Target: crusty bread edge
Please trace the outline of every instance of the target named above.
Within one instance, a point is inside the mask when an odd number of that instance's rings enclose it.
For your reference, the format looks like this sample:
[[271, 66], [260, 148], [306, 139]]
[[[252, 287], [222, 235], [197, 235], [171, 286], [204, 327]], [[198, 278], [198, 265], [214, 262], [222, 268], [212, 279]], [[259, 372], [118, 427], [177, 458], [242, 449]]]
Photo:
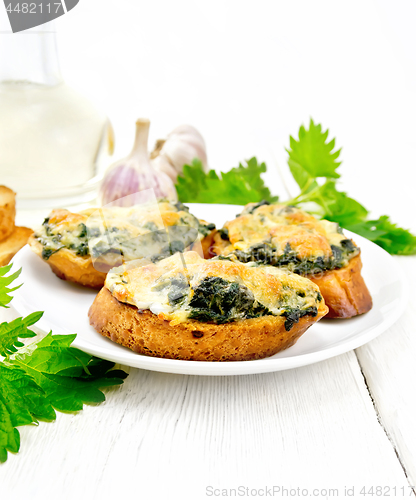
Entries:
[[6, 240], [13, 232], [15, 228], [15, 217], [16, 213], [15, 202], [15, 193], [10, 189], [5, 186], [0, 186], [0, 242]]
[[14, 256], [22, 247], [26, 245], [28, 239], [33, 232], [33, 230], [29, 228], [21, 226], [16, 226], [14, 230], [10, 236], [5, 240], [0, 242], [0, 266], [6, 266]]
[[[93, 265], [91, 257], [87, 256], [78, 256], [69, 249], [63, 248], [50, 256], [48, 260], [43, 259], [50, 266], [52, 270], [59, 278], [79, 284], [90, 288], [99, 289], [104, 285], [106, 274], [95, 269]], [[41, 244], [33, 234], [28, 242], [32, 250], [41, 258], [43, 248]]]
[[307, 276], [309, 279], [319, 286], [322, 295], [329, 310], [326, 318], [350, 318], [368, 312], [372, 307], [372, 298], [361, 274], [362, 265], [361, 256], [357, 255], [356, 257], [352, 258], [347, 266], [342, 268], [323, 273], [322, 276]]
[[173, 359], [208, 361], [241, 361], [258, 359], [270, 356], [293, 345], [304, 332], [326, 314], [328, 310], [323, 301], [319, 304], [317, 317], [305, 316], [288, 331], [284, 328], [285, 317], [266, 316], [218, 325], [191, 320], [173, 326], [148, 310], [139, 311], [136, 307], [122, 303], [115, 299], [106, 287], [102, 287], [89, 310], [90, 324], [102, 335], [140, 354]]

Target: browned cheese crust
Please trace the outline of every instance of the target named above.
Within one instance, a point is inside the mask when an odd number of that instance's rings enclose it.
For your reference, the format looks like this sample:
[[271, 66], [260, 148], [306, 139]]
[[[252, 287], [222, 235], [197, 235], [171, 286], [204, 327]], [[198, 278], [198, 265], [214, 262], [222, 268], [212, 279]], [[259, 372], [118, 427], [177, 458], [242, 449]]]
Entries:
[[[107, 274], [99, 271], [95, 269], [90, 256], [78, 256], [71, 250], [63, 248], [51, 255], [47, 261], [52, 270], [59, 278], [79, 284], [90, 288], [99, 289], [104, 285], [105, 279]], [[204, 238], [201, 243], [204, 257], [208, 258], [212, 242], [212, 233]], [[36, 238], [32, 235], [28, 242], [35, 253], [42, 258], [42, 246]]]
[[[330, 308], [326, 318], [350, 318], [367, 312], [372, 308], [373, 304], [370, 293], [361, 274], [362, 263], [360, 255], [357, 256], [352, 258], [346, 266], [342, 268], [324, 272], [319, 275], [309, 275], [305, 277], [308, 278], [319, 286], [326, 305]], [[220, 233], [217, 232], [214, 237], [213, 251], [215, 255], [223, 255], [229, 243], [221, 238]], [[313, 246], [303, 245], [309, 251]], [[306, 242], [311, 245], [313, 240]]]
[[[98, 289], [104, 285], [106, 273], [99, 271], [94, 268], [93, 262], [90, 256], [80, 256], [70, 249], [65, 248], [61, 248], [50, 256], [47, 260], [43, 259], [48, 263], [52, 270], [59, 278], [79, 284], [88, 287]], [[52, 211], [50, 218], [62, 222], [68, 221], [69, 223], [78, 222], [85, 222], [86, 216], [75, 213], [62, 209], [57, 209]], [[212, 230], [201, 242], [202, 250], [205, 258], [211, 257], [210, 251], [213, 244], [213, 238], [216, 231]], [[42, 259], [42, 245], [33, 235], [28, 242], [35, 253]], [[165, 223], [169, 226], [169, 218], [174, 219], [180, 216], [175, 213], [162, 213], [162, 217]], [[120, 264], [116, 262], [112, 265], [107, 265], [107, 269]]]
[[319, 306], [317, 317], [304, 316], [287, 332], [284, 317], [266, 316], [222, 324], [204, 323], [192, 320], [173, 326], [148, 310], [140, 312], [136, 307], [122, 303], [113, 297], [105, 286], [98, 294], [89, 311], [90, 324], [102, 335], [140, 354], [156, 357], [175, 359], [205, 361], [241, 361], [258, 359], [270, 356], [293, 345], [308, 328], [326, 314], [328, 309], [322, 301]]
[[[91, 258], [87, 256], [78, 256], [69, 249], [64, 248], [51, 255], [47, 261], [52, 270], [59, 278], [79, 284], [90, 288], [99, 289], [104, 285], [106, 274], [95, 269]], [[42, 246], [33, 234], [29, 239], [29, 243], [32, 249], [38, 256], [42, 258]]]
[[[324, 272], [319, 276], [309, 275], [305, 276], [319, 286], [322, 295], [329, 310], [325, 318], [350, 318], [368, 312], [372, 307], [372, 298], [361, 274], [362, 265], [361, 256], [359, 255], [351, 259], [346, 267], [339, 269]], [[215, 244], [214, 249], [216, 254], [220, 254], [227, 245], [218, 234], [215, 237]]]
[[325, 272], [322, 276], [318, 277], [314, 276], [306, 276], [319, 286], [322, 295], [329, 310], [325, 318], [348, 318], [368, 312], [372, 307], [372, 298], [361, 274], [362, 263], [360, 255], [353, 258], [346, 267], [339, 269]]
[[6, 240], [13, 232], [15, 228], [15, 216], [16, 212], [15, 207], [15, 193], [10, 189], [4, 186], [0, 186], [0, 241]]

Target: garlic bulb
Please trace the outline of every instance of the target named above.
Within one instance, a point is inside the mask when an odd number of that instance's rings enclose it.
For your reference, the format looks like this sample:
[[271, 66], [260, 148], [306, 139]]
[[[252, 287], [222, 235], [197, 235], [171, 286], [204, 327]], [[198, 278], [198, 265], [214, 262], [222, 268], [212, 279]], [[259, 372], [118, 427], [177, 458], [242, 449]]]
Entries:
[[136, 133], [135, 142], [132, 151], [129, 156], [117, 162], [110, 166], [105, 175], [100, 187], [98, 197], [101, 205], [105, 205], [109, 203], [119, 206], [129, 206], [140, 203], [145, 203], [157, 199], [166, 198], [172, 201], [177, 201], [177, 194], [172, 179], [161, 170], [157, 170], [152, 166], [149, 158], [147, 146], [150, 121], [146, 119], [139, 119], [136, 123]]
[[153, 166], [158, 170], [167, 174], [175, 183], [178, 174], [182, 173], [183, 165], [191, 163], [194, 158], [198, 158], [202, 163], [205, 170], [208, 170], [206, 148], [204, 140], [200, 133], [192, 126], [188, 125], [181, 125], [173, 130], [168, 136], [166, 140], [158, 140], [154, 150], [151, 155]]

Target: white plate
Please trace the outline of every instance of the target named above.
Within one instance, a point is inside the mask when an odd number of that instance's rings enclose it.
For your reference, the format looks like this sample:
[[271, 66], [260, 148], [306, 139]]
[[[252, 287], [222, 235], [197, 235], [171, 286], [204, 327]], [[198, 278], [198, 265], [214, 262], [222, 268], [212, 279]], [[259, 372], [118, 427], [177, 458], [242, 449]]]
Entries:
[[[207, 375], [237, 375], [270, 372], [288, 369], [310, 364], [332, 357], [358, 347], [371, 340], [391, 326], [401, 315], [407, 302], [406, 286], [401, 270], [392, 257], [380, 247], [357, 235], [352, 235], [355, 242], [362, 248], [363, 275], [373, 298], [374, 305], [371, 311], [361, 316], [345, 320], [322, 320], [307, 331], [294, 346], [271, 357], [259, 360], [239, 362], [209, 362], [174, 360], [149, 357], [140, 355], [105, 338], [95, 331], [89, 324], [87, 312], [97, 292], [60, 280], [54, 275], [48, 266], [26, 246], [13, 258], [14, 269], [22, 268], [21, 281], [25, 284], [14, 293], [13, 307], [23, 316], [35, 311], [45, 311], [44, 315], [37, 325], [42, 331], [58, 334], [78, 333], [73, 345], [89, 353], [124, 365], [157, 371], [184, 374]], [[215, 205], [189, 204], [191, 211], [199, 217], [216, 223], [218, 227], [241, 211], [241, 207], [229, 205]]]

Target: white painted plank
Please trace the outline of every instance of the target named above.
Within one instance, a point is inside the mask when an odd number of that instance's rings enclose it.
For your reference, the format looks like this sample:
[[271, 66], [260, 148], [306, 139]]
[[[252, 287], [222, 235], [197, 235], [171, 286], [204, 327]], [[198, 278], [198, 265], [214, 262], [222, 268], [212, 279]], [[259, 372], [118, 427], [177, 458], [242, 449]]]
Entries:
[[206, 487], [225, 488], [279, 486], [295, 488], [338, 488], [340, 499], [346, 486], [376, 485], [407, 488], [407, 481], [393, 449], [377, 419], [354, 353], [352, 352], [318, 364], [285, 372], [239, 377], [204, 377], [171, 375], [132, 369], [123, 387], [108, 391], [106, 404], [88, 408], [76, 415], [59, 414], [56, 423], [21, 428], [22, 450], [18, 455], [10, 455], [8, 462], [0, 468], [1, 496], [13, 493], [13, 498], [87, 498], [109, 498], [122, 493], [144, 498], [206, 498]]
[[[381, 420], [397, 450], [399, 456], [409, 476], [411, 484], [416, 485], [416, 398], [415, 394], [416, 380], [416, 299], [415, 293], [409, 293], [409, 306], [402, 318], [385, 333], [370, 343], [357, 350], [357, 355], [371, 393], [379, 412]], [[416, 280], [416, 257], [394, 257], [404, 270], [412, 291]]]

